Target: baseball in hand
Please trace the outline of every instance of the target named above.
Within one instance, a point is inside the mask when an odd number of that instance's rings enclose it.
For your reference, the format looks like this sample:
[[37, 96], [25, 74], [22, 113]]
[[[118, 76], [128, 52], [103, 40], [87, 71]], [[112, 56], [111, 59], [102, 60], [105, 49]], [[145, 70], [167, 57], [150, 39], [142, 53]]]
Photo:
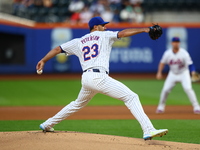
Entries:
[[37, 74], [39, 74], [39, 75], [43, 73], [43, 70], [37, 70]]

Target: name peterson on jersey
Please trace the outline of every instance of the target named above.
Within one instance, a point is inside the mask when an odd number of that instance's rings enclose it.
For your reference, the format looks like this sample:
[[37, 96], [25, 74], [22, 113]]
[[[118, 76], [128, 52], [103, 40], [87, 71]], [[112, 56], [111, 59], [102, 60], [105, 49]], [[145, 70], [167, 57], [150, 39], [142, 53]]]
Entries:
[[61, 49], [68, 55], [76, 55], [79, 59], [83, 71], [88, 69], [97, 67], [99, 68], [103, 68], [104, 70], [109, 72], [109, 63], [110, 53], [112, 48], [112, 44], [117, 40], [118, 40], [117, 33], [118, 35], [118, 31], [115, 32], [111, 31], [95, 31], [85, 35], [80, 38], [77, 38], [65, 43], [60, 45]]

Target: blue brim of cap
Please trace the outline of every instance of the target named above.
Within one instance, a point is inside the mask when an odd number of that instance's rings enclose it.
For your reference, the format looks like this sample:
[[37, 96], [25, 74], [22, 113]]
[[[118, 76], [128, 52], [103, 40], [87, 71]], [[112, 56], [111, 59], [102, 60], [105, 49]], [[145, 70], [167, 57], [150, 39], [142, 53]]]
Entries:
[[105, 22], [100, 25], [107, 24], [110, 22]]

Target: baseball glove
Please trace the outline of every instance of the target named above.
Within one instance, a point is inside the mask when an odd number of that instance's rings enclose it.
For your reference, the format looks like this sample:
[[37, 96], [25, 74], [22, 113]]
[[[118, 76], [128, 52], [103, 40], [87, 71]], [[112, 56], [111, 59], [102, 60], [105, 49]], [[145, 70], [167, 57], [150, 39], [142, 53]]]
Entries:
[[150, 31], [149, 30], [149, 35], [152, 40], [156, 40], [157, 39], [161, 36], [163, 32], [162, 31], [162, 27], [158, 25], [153, 24], [153, 26], [149, 27]]
[[195, 82], [200, 81], [200, 76], [198, 72], [196, 72], [192, 74], [191, 77], [192, 82]]

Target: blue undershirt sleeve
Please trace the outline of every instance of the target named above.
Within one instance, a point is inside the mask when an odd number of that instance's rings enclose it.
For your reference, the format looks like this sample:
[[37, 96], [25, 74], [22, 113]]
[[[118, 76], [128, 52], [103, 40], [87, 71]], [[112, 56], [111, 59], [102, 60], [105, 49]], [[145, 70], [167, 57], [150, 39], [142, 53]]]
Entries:
[[192, 65], [189, 65], [189, 68], [190, 72], [196, 71], [194, 64], [190, 64]]

